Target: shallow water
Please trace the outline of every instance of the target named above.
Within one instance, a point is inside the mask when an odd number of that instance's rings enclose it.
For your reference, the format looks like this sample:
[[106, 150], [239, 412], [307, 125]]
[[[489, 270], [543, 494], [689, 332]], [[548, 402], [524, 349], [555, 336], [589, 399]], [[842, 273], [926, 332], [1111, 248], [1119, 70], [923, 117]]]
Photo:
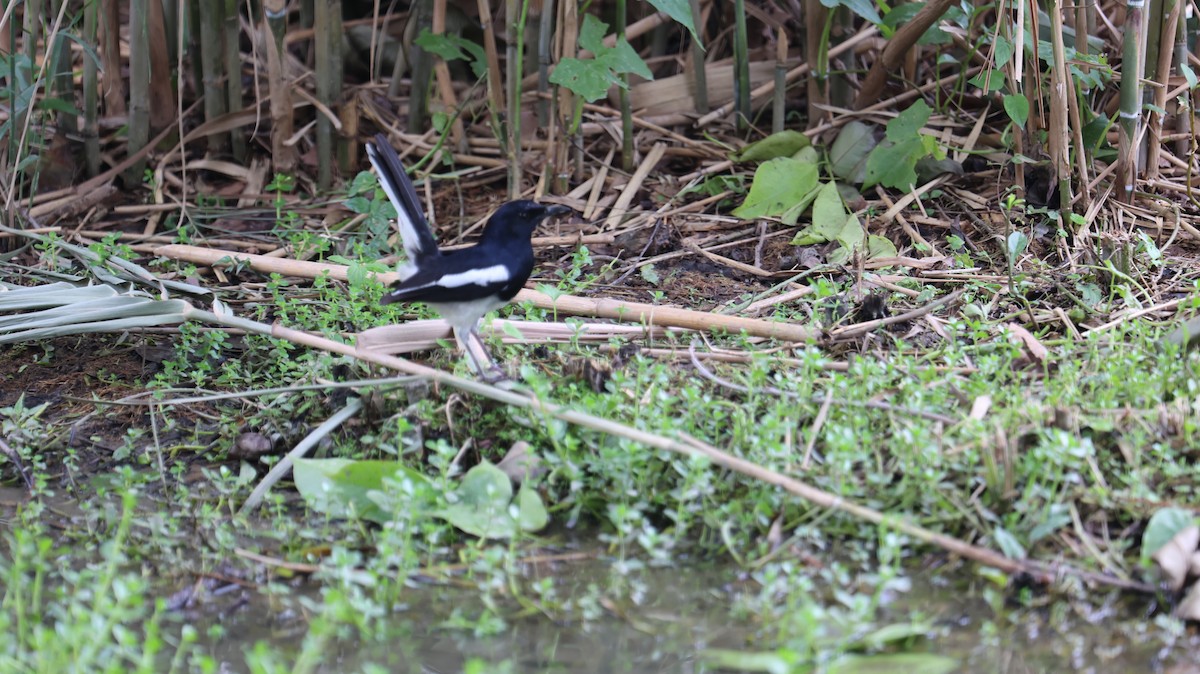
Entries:
[[[373, 642], [341, 641], [325, 650], [319, 672], [353, 672], [370, 662], [395, 672], [462, 672], [467, 659], [477, 658], [494, 664], [484, 672], [601, 674], [616, 672], [689, 674], [733, 670], [716, 670], [701, 655], [707, 649], [767, 650], [754, 644], [763, 627], [733, 610], [737, 569], [709, 565], [668, 569], [647, 569], [631, 574], [646, 590], [635, 603], [626, 599], [606, 605], [601, 617], [587, 621], [558, 622], [542, 614], [511, 620], [502, 634], [476, 637], [468, 630], [442, 627], [455, 607], [468, 607], [473, 616], [481, 607], [477, 590], [435, 586], [412, 588], [407, 606], [388, 615], [387, 637]], [[1140, 672], [1200, 674], [1195, 658], [1200, 651], [1200, 636], [1193, 630], [1166, 644], [1161, 630], [1133, 613], [1147, 607], [1126, 599], [1119, 609], [1108, 605], [1088, 616], [1074, 609], [1014, 609], [998, 621], [985, 601], [967, 588], [938, 581], [939, 588], [918, 578], [908, 592], [896, 593], [874, 626], [904, 620], [916, 609], [934, 628], [933, 633], [910, 650], [948, 656], [958, 661], [960, 673], [999, 674], [1074, 671], [1098, 674]], [[264, 601], [252, 601], [222, 620], [229, 637], [205, 646], [233, 671], [243, 671], [244, 653], [256, 640], [266, 640], [279, 647], [298, 646], [307, 628], [301, 620], [267, 612]], [[577, 586], [581, 591], [588, 581], [603, 584], [612, 568], [604, 561], [591, 561], [563, 568], [562, 572], [581, 581]]]

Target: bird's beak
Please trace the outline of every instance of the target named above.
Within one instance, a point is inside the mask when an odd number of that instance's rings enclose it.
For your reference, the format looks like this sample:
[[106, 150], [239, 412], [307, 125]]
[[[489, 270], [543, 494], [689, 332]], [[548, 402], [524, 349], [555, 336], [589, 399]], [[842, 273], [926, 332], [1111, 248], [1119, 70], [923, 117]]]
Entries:
[[562, 205], [547, 205], [545, 210], [546, 217], [553, 217], [576, 212], [572, 208]]

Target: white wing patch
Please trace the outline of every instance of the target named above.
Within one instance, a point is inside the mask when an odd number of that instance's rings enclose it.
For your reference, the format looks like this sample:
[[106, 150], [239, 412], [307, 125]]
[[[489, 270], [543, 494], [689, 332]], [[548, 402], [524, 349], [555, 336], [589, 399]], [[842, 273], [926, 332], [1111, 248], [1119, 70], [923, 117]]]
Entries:
[[444, 275], [433, 284], [447, 288], [455, 288], [470, 285], [484, 286], [493, 283], [502, 283], [508, 281], [510, 277], [508, 270], [502, 263], [485, 268], [473, 269], [463, 272]]

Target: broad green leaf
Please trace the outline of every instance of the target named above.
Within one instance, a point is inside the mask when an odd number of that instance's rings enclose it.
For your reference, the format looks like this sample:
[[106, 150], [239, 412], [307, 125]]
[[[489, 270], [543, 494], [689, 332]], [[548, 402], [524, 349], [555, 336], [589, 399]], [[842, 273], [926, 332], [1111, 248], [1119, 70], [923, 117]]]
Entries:
[[574, 58], [563, 58], [549, 76], [550, 82], [565, 87], [589, 102], [593, 102], [604, 97], [610, 87], [618, 82], [611, 72], [602, 67], [598, 67], [594, 61], [586, 61]]
[[841, 180], [856, 184], [862, 184], [866, 174], [866, 162], [868, 156], [878, 143], [874, 135], [874, 126], [855, 120], [848, 123], [842, 128], [829, 150], [830, 168], [833, 175]]
[[586, 14], [581, 25], [578, 41], [580, 46], [594, 54], [598, 54], [608, 49], [603, 43], [603, 39], [608, 27], [606, 23], [602, 21], [592, 14]]
[[793, 156], [802, 149], [811, 146], [811, 140], [802, 133], [794, 130], [788, 129], [773, 134], [748, 145], [739, 152], [735, 153], [734, 160], [742, 162], [764, 161], [780, 157], [788, 157]]
[[1009, 117], [1019, 128], [1024, 129], [1029, 113], [1029, 102], [1026, 96], [1012, 94], [1004, 95], [1003, 102], [1004, 108]]
[[948, 674], [957, 670], [960, 662], [953, 658], [927, 653], [885, 653], [873, 655], [845, 655], [832, 663], [824, 670], [828, 674], [893, 674], [900, 672], [907, 674]]
[[734, 216], [746, 219], [780, 216], [808, 198], [818, 185], [818, 170], [816, 165], [787, 157], [781, 157], [763, 162], [757, 169], [748, 194], [743, 204], [732, 212]]
[[867, 159], [866, 174], [863, 185], [867, 187], [877, 184], [894, 189], [907, 190], [912, 188], [917, 182], [915, 167], [917, 161], [925, 154], [922, 140], [918, 137], [909, 137], [909, 139], [889, 145], [882, 144], [874, 149]]
[[932, 109], [921, 99], [919, 99], [887, 124], [886, 137], [893, 142], [898, 143], [916, 137], [931, 115]]
[[612, 49], [607, 49], [601, 54], [597, 54], [597, 62], [609, 68], [615, 73], [632, 73], [648, 80], [653, 80], [653, 74], [644, 61], [624, 38], [620, 38]]
[[819, 190], [813, 203], [812, 221], [815, 229], [819, 232], [826, 234], [826, 240], [834, 240], [843, 228], [846, 220], [846, 212], [835, 182], [828, 182], [823, 184]]
[[378, 522], [387, 522], [391, 516], [383, 511], [371, 497], [369, 493], [384, 490], [384, 478], [403, 479], [427, 483], [428, 478], [398, 461], [336, 459], [296, 459], [293, 469], [293, 478], [297, 488], [312, 510], [334, 517], [347, 517], [356, 516]]
[[1180, 532], [1197, 523], [1197, 518], [1189, 511], [1178, 508], [1163, 508], [1154, 513], [1147, 524], [1143, 537], [1141, 553], [1142, 559], [1147, 560], [1158, 551]]
[[695, 28], [694, 17], [692, 16], [690, 4], [688, 0], [649, 0], [650, 4], [660, 11], [664, 12], [671, 18], [686, 28], [691, 34], [694, 40], [700, 41]]
[[820, 154], [815, 147], [811, 146], [801, 148], [791, 157], [799, 161], [815, 165], [819, 165], [821, 160]]

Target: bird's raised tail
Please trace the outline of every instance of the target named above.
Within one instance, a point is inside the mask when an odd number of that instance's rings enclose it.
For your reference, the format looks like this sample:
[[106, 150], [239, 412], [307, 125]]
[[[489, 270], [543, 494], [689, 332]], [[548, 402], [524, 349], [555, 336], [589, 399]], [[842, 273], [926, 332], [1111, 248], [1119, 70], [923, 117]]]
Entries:
[[366, 145], [368, 157], [378, 176], [382, 187], [397, 212], [397, 223], [404, 249], [411, 262], [438, 253], [438, 247], [425, 217], [416, 191], [387, 137], [377, 133], [373, 142]]

